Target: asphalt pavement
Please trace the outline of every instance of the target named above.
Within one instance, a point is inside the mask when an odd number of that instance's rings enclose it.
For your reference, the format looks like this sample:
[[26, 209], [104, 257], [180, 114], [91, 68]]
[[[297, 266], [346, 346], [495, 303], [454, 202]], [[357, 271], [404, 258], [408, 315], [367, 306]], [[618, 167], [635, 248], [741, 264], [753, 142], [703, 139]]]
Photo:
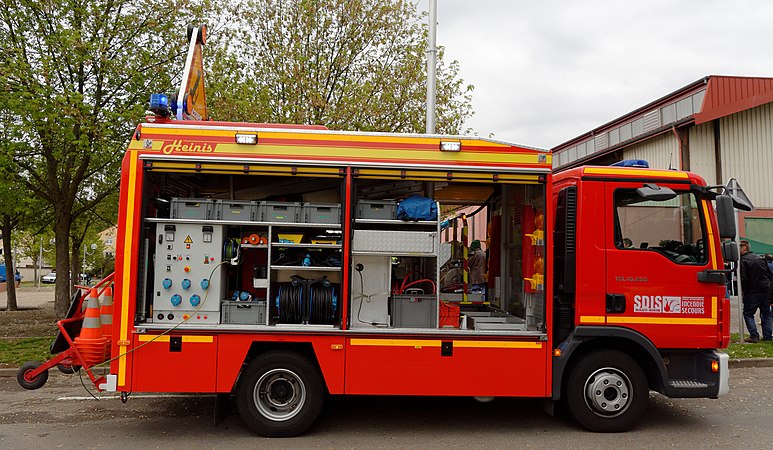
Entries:
[[355, 397], [331, 397], [318, 421], [304, 436], [285, 439], [268, 439], [254, 435], [235, 413], [225, 418], [219, 426], [214, 426], [214, 398], [210, 396], [145, 396], [135, 393], [125, 405], [113, 396], [94, 401], [81, 385], [78, 376], [53, 375], [46, 386], [36, 391], [23, 391], [11, 377], [0, 377], [0, 448], [17, 449], [66, 448], [261, 448], [421, 448], [446, 450], [450, 448], [596, 448], [601, 449], [640, 448], [725, 448], [768, 449], [773, 438], [770, 415], [773, 410], [773, 368], [742, 368], [731, 371], [729, 394], [718, 399], [670, 399], [651, 393], [647, 414], [634, 430], [619, 434], [599, 434], [585, 431], [567, 417], [548, 417], [537, 399], [497, 399], [489, 403], [479, 403], [469, 398]]

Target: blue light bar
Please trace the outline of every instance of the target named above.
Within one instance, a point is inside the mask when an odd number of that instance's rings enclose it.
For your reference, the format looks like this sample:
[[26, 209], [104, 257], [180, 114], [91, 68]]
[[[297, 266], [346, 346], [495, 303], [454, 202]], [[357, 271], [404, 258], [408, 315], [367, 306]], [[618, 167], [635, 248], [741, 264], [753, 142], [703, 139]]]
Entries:
[[628, 160], [624, 160], [611, 164], [611, 166], [629, 167], [649, 168], [649, 164], [646, 160], [636, 159], [630, 159]]
[[158, 116], [166, 117], [171, 114], [169, 106], [169, 99], [167, 95], [158, 93], [153, 93], [155, 94], [151, 94], [149, 110]]

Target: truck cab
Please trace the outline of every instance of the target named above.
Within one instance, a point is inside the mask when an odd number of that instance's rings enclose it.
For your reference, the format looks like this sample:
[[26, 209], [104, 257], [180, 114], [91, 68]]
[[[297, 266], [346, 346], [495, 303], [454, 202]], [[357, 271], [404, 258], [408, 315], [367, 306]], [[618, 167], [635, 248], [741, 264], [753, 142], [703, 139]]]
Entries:
[[[573, 394], [583, 398], [585, 405], [575, 405], [573, 411], [581, 423], [592, 429], [606, 432], [619, 414], [633, 405], [637, 382], [646, 383], [647, 387], [670, 397], [716, 397], [727, 392], [727, 354], [714, 350], [728, 345], [730, 313], [723, 276], [714, 276], [725, 268], [722, 244], [711, 201], [714, 196], [702, 178], [693, 173], [622, 167], [581, 167], [554, 175], [552, 195], [556, 209], [554, 228], [554, 293], [554, 398], [565, 392], [571, 407]], [[638, 381], [624, 366], [631, 363], [641, 367], [644, 378]], [[608, 382], [626, 387], [607, 391], [598, 384]], [[592, 370], [582, 367], [595, 359]]]

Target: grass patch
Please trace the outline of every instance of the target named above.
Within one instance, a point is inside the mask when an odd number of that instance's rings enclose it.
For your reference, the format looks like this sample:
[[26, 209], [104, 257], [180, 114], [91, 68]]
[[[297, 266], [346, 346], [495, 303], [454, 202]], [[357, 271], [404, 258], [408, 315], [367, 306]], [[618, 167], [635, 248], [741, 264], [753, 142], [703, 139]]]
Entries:
[[738, 343], [739, 338], [737, 333], [733, 333], [731, 336], [731, 342], [726, 350], [731, 359], [760, 358], [773, 358], [773, 341], [761, 341], [757, 343]]
[[0, 339], [0, 363], [15, 365], [20, 365], [28, 361], [37, 361], [42, 362], [51, 358], [52, 356], [49, 350], [50, 345], [53, 339], [52, 337], [35, 337], [33, 338], [9, 339]]

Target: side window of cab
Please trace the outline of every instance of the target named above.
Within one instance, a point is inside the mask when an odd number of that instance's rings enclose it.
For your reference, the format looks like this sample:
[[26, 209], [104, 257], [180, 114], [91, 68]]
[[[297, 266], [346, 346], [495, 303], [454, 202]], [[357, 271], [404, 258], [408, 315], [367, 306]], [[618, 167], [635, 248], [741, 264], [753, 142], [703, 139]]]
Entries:
[[633, 251], [651, 251], [658, 252], [676, 264], [703, 264], [707, 263], [705, 222], [698, 198], [692, 192], [678, 192], [675, 198], [663, 201], [649, 200], [642, 198], [635, 189], [617, 189], [614, 194], [615, 210], [615, 248]]

